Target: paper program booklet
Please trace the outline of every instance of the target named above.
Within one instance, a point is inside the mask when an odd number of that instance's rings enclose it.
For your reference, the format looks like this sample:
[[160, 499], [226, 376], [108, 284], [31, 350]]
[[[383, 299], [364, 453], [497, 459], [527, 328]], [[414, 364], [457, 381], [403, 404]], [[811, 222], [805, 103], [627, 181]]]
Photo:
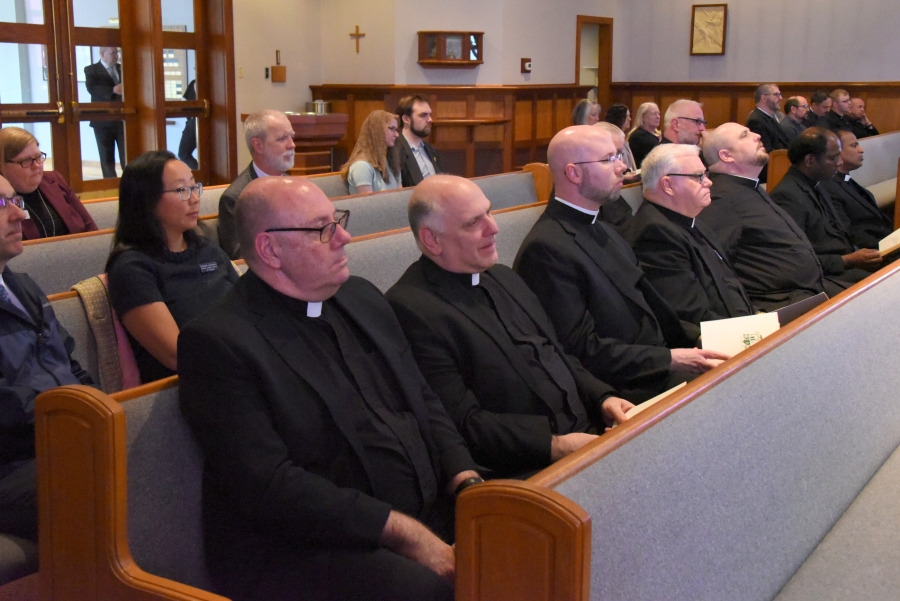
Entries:
[[701, 322], [702, 348], [718, 351], [731, 356], [742, 351], [775, 332], [780, 328], [778, 313], [772, 312], [740, 317]]
[[885, 256], [900, 249], [900, 229], [898, 229], [880, 241], [878, 249], [882, 257]]

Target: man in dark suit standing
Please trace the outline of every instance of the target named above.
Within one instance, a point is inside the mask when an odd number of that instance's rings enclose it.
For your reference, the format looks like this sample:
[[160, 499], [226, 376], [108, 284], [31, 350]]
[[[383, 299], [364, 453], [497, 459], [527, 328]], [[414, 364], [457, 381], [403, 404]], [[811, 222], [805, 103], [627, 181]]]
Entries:
[[841, 163], [841, 145], [836, 133], [816, 126], [807, 130], [793, 142], [787, 152], [792, 166], [771, 193], [772, 200], [784, 209], [805, 232], [817, 254], [825, 274], [845, 282], [854, 283], [863, 279], [882, 265], [882, 260], [877, 250], [857, 247], [852, 241], [846, 225], [840, 217], [829, 196], [818, 183], [832, 179]]
[[397, 105], [395, 112], [401, 127], [401, 135], [398, 140], [402, 187], [409, 187], [417, 185], [431, 175], [439, 174], [443, 172], [439, 156], [436, 150], [424, 140], [431, 132], [433, 119], [431, 108], [425, 97], [421, 95], [415, 95], [402, 98]]
[[442, 175], [430, 178], [417, 186], [409, 202], [410, 224], [422, 255], [387, 293], [426, 380], [444, 404], [478, 463], [491, 469], [494, 477], [526, 477], [592, 441], [608, 425], [626, 420], [624, 412], [633, 405], [615, 396], [615, 391], [589, 374], [574, 357], [566, 355], [540, 302], [516, 273], [497, 262], [495, 238], [499, 231], [490, 211], [491, 203], [473, 182], [459, 177]]
[[831, 179], [820, 182], [819, 186], [831, 197], [834, 207], [846, 225], [852, 241], [859, 248], [878, 248], [879, 241], [893, 232], [893, 221], [878, 207], [873, 194], [853, 179], [850, 174], [862, 166], [865, 152], [853, 132], [839, 129], [838, 133], [841, 143], [841, 164]]
[[649, 281], [675, 310], [680, 319], [698, 325], [703, 321], [750, 315], [753, 311], [747, 294], [725, 258], [725, 252], [711, 230], [695, 218], [710, 202], [710, 180], [695, 145], [661, 145], [654, 149], [643, 162], [642, 175], [644, 201], [623, 231], [623, 236], [629, 241]]
[[697, 218], [710, 227], [720, 240], [735, 271], [757, 310], [772, 311], [823, 292], [832, 297], [848, 286], [825, 277], [818, 257], [804, 232], [787, 212], [775, 203], [758, 184], [758, 175], [769, 159], [758, 135], [738, 123], [725, 123], [708, 134], [704, 141], [703, 150], [713, 184], [711, 190], [711, 203]]
[[[91, 96], [91, 102], [123, 102], [123, 90], [121, 66], [118, 62], [119, 52], [117, 47], [101, 47], [99, 61], [84, 68], [86, 89]], [[115, 152], [118, 145], [119, 163], [122, 168], [126, 166], [124, 127], [122, 120], [112, 120], [110, 121], [91, 121], [90, 125], [94, 130], [99, 153], [102, 173], [104, 178], [117, 178], [115, 166]]]
[[253, 180], [261, 177], [285, 175], [294, 165], [295, 145], [293, 138], [294, 133], [291, 123], [283, 112], [275, 110], [262, 110], [249, 115], [244, 123], [244, 137], [252, 159], [250, 164], [223, 193], [220, 198], [217, 229], [219, 245], [233, 261], [242, 257], [234, 214], [237, 200], [244, 188]]
[[222, 304], [184, 328], [178, 339], [181, 408], [204, 452], [204, 520], [207, 563], [219, 589], [230, 598], [260, 601], [378, 599], [453, 599], [453, 494], [482, 481], [464, 442], [440, 402], [423, 379], [391, 307], [373, 284], [349, 274], [344, 246], [350, 241], [345, 212], [338, 212], [320, 189], [304, 179], [261, 178], [247, 185], [237, 204], [238, 233], [249, 269]]
[[537, 296], [549, 316], [567, 352], [578, 358], [593, 375], [615, 387], [623, 397], [633, 402], [645, 400], [714, 366], [717, 359], [728, 358], [720, 353], [694, 348], [700, 331], [697, 326], [680, 321], [672, 308], [647, 280], [627, 242], [610, 226], [597, 218], [601, 205], [618, 198], [626, 168], [609, 134], [596, 126], [573, 126], [560, 131], [551, 142], [548, 153], [556, 194], [523, 242], [513, 266]]
[[[775, 115], [781, 106], [782, 95], [778, 86], [774, 84], [761, 84], [756, 90], [754, 96], [756, 107], [749, 115], [746, 124], [747, 128], [759, 135], [765, 149], [767, 153], [779, 149], [787, 149], [789, 142], [788, 136], [781, 127]], [[760, 183], [766, 183], [767, 171], [763, 170], [760, 174]]]

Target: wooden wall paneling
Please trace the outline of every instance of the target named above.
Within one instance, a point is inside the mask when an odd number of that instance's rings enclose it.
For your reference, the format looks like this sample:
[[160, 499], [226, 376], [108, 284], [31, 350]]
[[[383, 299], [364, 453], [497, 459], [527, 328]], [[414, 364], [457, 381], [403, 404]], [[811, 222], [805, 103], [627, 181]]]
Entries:
[[456, 125], [441, 124], [434, 130], [439, 133], [439, 140], [442, 145], [451, 142], [459, 142], [464, 143], [467, 141], [468, 127], [461, 125]]
[[539, 98], [536, 103], [536, 139], [551, 138], [555, 133], [553, 126], [553, 119], [554, 115], [552, 99]]
[[553, 129], [554, 135], [566, 127], [572, 124], [571, 118], [574, 107], [574, 103], [572, 97], [561, 95], [555, 99], [555, 116]]
[[524, 100], [518, 99], [515, 101], [514, 136], [516, 141], [529, 141], [533, 139], [533, 126], [534, 122], [533, 115], [533, 99]]
[[866, 113], [870, 120], [881, 133], [885, 133], [900, 130], [900, 96], [900, 90], [892, 97], [880, 94], [871, 94], [866, 100]]
[[[633, 117], [636, 112], [639, 106], [644, 103], [649, 102], [655, 103], [659, 106], [659, 102], [655, 95], [643, 94], [634, 94], [633, 93], [631, 103], [629, 104]], [[665, 111], [665, 107], [661, 107], [661, 111]]]
[[506, 95], [503, 99], [504, 118], [507, 119], [503, 134], [503, 147], [504, 148], [502, 169], [504, 173], [514, 169], [512, 152], [513, 144], [513, 122], [515, 110], [515, 101], [514, 97], [510, 95]]
[[730, 95], [717, 93], [713, 94], [705, 94], [701, 92], [699, 99], [703, 106], [704, 117], [707, 121], [707, 129], [712, 129], [722, 124], [730, 121], [731, 109], [731, 99]]
[[384, 100], [363, 100], [357, 99], [354, 103], [353, 107], [355, 119], [355, 124], [354, 137], [358, 138], [362, 124], [368, 115], [377, 110], [384, 109]]
[[504, 172], [503, 162], [504, 160], [504, 154], [502, 146], [494, 145], [491, 144], [487, 145], [476, 144], [474, 156], [474, 177]]
[[495, 99], [475, 100], [474, 113], [473, 117], [481, 119], [504, 119], [505, 109], [503, 97], [498, 97]]
[[476, 127], [474, 132], [475, 136], [474, 138], [475, 142], [495, 142], [502, 143], [504, 140], [504, 135], [506, 126], [502, 124], [493, 125], [489, 124]]
[[755, 108], [756, 104], [753, 100], [753, 95], [747, 96], [740, 95], [737, 100], [737, 111], [735, 115], [733, 115], [733, 120], [738, 123], [745, 124], [749, 115]]
[[661, 112], [661, 122], [660, 127], [661, 131], [665, 127], [664, 122], [665, 114], [669, 105], [677, 100], [690, 97], [684, 94], [676, 92], [674, 93], [668, 92], [661, 95], [658, 105]]

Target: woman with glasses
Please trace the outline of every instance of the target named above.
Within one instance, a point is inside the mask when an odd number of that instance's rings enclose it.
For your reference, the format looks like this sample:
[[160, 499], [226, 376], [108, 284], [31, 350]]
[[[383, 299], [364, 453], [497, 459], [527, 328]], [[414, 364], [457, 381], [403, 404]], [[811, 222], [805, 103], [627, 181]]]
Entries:
[[348, 161], [341, 169], [341, 176], [348, 184], [350, 194], [368, 193], [399, 188], [401, 179], [398, 154], [395, 143], [400, 135], [396, 115], [383, 110], [375, 110], [367, 116], [362, 125], [358, 139]]
[[47, 155], [40, 150], [37, 139], [29, 132], [19, 127], [8, 126], [0, 130], [0, 174], [10, 182], [17, 194], [23, 197], [29, 218], [22, 222], [23, 240], [52, 237], [98, 230], [95, 222], [62, 176], [54, 171], [44, 171], [44, 162]]
[[184, 324], [203, 313], [223, 298], [237, 280], [238, 275], [224, 251], [198, 233], [198, 217], [202, 184], [196, 183], [189, 167], [169, 151], [149, 151], [128, 164], [123, 172], [120, 185], [119, 213], [111, 253], [106, 266], [111, 304], [127, 331], [143, 383], [176, 374], [176, 354], [178, 333]]

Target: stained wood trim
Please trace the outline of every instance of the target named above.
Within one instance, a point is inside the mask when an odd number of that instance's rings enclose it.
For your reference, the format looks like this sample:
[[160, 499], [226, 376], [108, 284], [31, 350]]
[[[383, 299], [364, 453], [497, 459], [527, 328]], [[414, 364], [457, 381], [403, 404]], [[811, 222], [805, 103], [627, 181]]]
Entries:
[[900, 271], [900, 261], [882, 269], [858, 283], [744, 351], [736, 355], [719, 366], [689, 383], [683, 388], [614, 430], [550, 466], [526, 481], [552, 489], [625, 444], [660, 421], [694, 400], [738, 371], [751, 364], [786, 342], [798, 333], [810, 327], [857, 297]]

